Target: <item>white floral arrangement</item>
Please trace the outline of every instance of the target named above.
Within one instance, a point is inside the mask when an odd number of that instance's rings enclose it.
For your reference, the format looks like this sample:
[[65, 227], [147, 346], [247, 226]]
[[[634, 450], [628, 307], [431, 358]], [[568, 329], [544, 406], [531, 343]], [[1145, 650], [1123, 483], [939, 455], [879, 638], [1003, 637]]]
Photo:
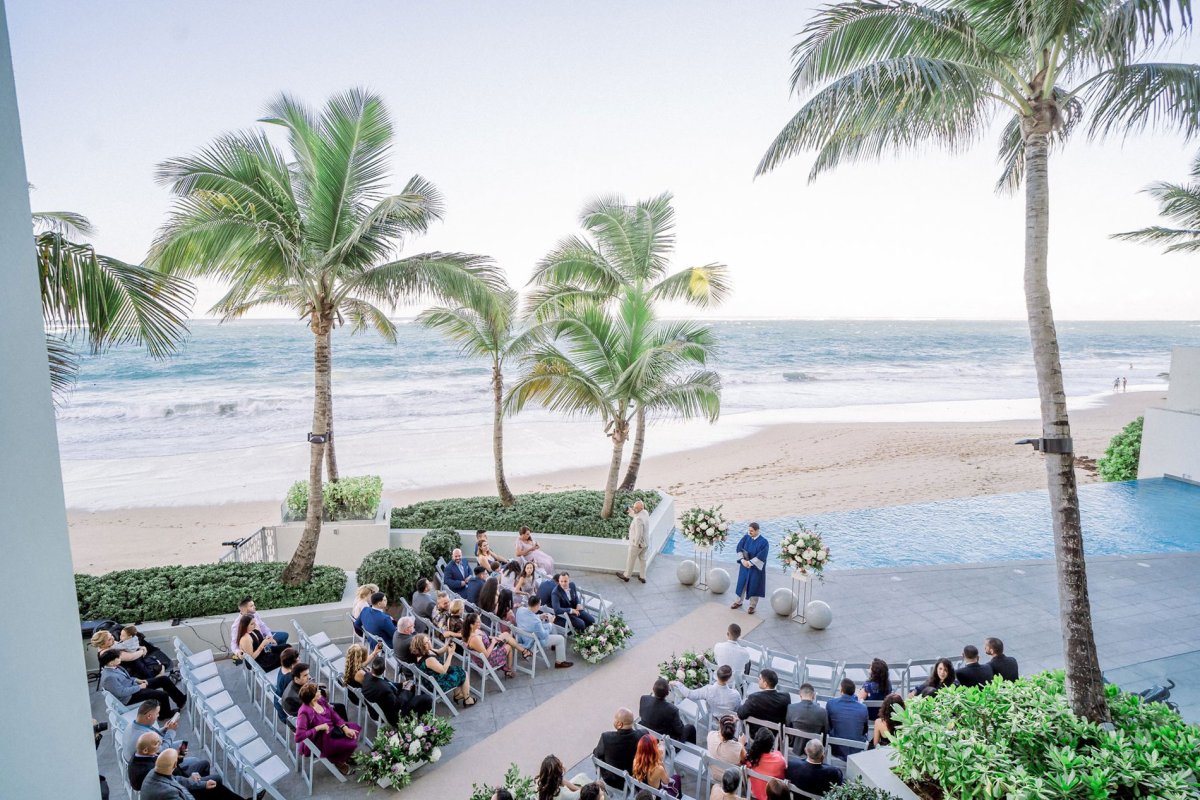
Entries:
[[701, 653], [686, 651], [680, 656], [673, 655], [667, 660], [658, 664], [659, 676], [669, 681], [680, 681], [687, 689], [696, 689], [709, 684], [709, 676], [705, 661], [715, 661], [712, 649]]
[[620, 613], [615, 613], [608, 617], [600, 620], [577, 634], [574, 638], [574, 648], [589, 663], [598, 663], [617, 651], [624, 648], [633, 634], [632, 630]]
[[358, 780], [362, 782], [373, 782], [399, 789], [411, 783], [411, 770], [426, 763], [434, 763], [441, 759], [441, 749], [450, 743], [453, 736], [453, 728], [449, 723], [431, 714], [426, 714], [420, 717], [409, 715], [401, 717], [397, 727], [386, 726], [382, 728], [371, 743], [369, 750], [358, 750], [352, 759], [358, 768]]
[[729, 524], [721, 513], [721, 505], [711, 509], [691, 508], [683, 514], [680, 520], [680, 532], [683, 537], [697, 546], [723, 548], [728, 536]]
[[787, 532], [780, 543], [779, 558], [785, 568], [798, 572], [802, 575], [815, 574], [818, 578], [823, 579], [823, 571], [832, 559], [827, 545], [823, 543], [821, 536], [816, 530], [810, 529], [801, 524], [797, 530]]

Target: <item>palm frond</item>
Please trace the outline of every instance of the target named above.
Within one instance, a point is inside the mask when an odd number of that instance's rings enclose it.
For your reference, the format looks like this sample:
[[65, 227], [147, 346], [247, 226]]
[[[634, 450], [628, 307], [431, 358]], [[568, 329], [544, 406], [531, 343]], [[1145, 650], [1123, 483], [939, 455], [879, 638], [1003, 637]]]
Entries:
[[393, 344], [397, 343], [397, 330], [395, 325], [388, 317], [385, 312], [370, 302], [357, 298], [347, 298], [341, 304], [338, 310], [350, 324], [352, 334], [368, 329], [375, 330], [389, 343]]
[[649, 289], [650, 296], [656, 300], [683, 300], [701, 307], [711, 307], [719, 304], [726, 299], [730, 291], [729, 272], [725, 264], [711, 263], [702, 266], [686, 268], [667, 277]]
[[694, 371], [685, 376], [667, 381], [656, 391], [643, 401], [643, 407], [649, 412], [668, 412], [684, 419], [702, 417], [711, 423], [718, 420], [720, 413], [721, 380], [716, 372], [709, 370]]
[[1140, 63], [1117, 66], [1100, 73], [1083, 88], [1082, 96], [1091, 113], [1088, 135], [1096, 139], [1118, 134], [1123, 138], [1151, 127], [1158, 130], [1177, 131], [1188, 137], [1200, 132], [1200, 65], [1168, 63]]
[[441, 333], [459, 344], [461, 353], [476, 356], [491, 356], [497, 353], [497, 342], [488, 329], [486, 320], [478, 313], [468, 308], [437, 306], [425, 310], [416, 317], [417, 322]]
[[[1152, 185], [1145, 190], [1159, 203], [1158, 214], [1180, 227], [1152, 226], [1138, 230], [1112, 235], [1116, 239], [1164, 246], [1164, 253], [1194, 252], [1200, 249], [1200, 183], [1185, 185], [1164, 182]], [[1197, 167], [1193, 164], [1193, 177]]]
[[35, 233], [52, 232], [71, 239], [81, 239], [95, 235], [96, 231], [89, 219], [85, 216], [76, 212], [64, 211], [33, 212], [32, 217]]
[[489, 301], [489, 294], [507, 288], [503, 274], [489, 257], [460, 253], [431, 252], [411, 256], [364, 270], [346, 278], [334, 300], [352, 293], [378, 301], [395, 304], [403, 301], [414, 302], [429, 299], [445, 302], [454, 302], [469, 307], [485, 307]]
[[66, 393], [74, 386], [78, 374], [79, 364], [77, 355], [67, 339], [58, 335], [46, 333], [46, 345], [52, 393], [56, 403], [61, 403], [65, 398]]
[[527, 369], [511, 386], [506, 394], [504, 405], [506, 413], [515, 414], [531, 402], [538, 402], [547, 409], [572, 415], [579, 414], [599, 415], [607, 423], [611, 416], [612, 408], [603, 386], [554, 346], [544, 345], [531, 351], [527, 358]]
[[1096, 26], [1088, 49], [1094, 63], [1110, 66], [1132, 62], [1143, 53], [1162, 48], [1177, 37], [1186, 34], [1192, 28], [1192, 14], [1189, 0], [1122, 0], [1113, 4], [1100, 4], [1101, 18]]

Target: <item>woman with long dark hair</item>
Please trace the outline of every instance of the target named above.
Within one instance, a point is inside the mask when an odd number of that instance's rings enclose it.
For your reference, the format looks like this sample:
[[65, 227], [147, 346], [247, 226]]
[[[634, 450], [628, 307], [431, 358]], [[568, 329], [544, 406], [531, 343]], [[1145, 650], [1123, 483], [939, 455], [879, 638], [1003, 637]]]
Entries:
[[[858, 691], [858, 696], [864, 703], [870, 701], [882, 701], [892, 690], [888, 664], [880, 658], [874, 658], [871, 663], [867, 680], [862, 683]], [[880, 708], [873, 706], [868, 706], [869, 720], [873, 721], [877, 718]]]
[[560, 759], [552, 754], [544, 758], [536, 778], [537, 800], [578, 800], [581, 788], [592, 780], [583, 772], [569, 780], [564, 777], [565, 769]]
[[252, 614], [244, 614], [239, 620], [237, 634], [238, 643], [243, 655], [250, 657], [266, 672], [270, 672], [279, 667], [279, 656], [278, 649], [270, 646], [275, 645], [275, 640], [264, 636], [259, 629]]
[[477, 608], [492, 614], [496, 614], [500, 587], [500, 583], [498, 577], [492, 576], [486, 580], [480, 590], [476, 604]]
[[891, 739], [900, 723], [893, 715], [897, 708], [904, 709], [904, 700], [900, 694], [892, 693], [885, 697], [874, 724], [872, 744], [877, 748]]
[[775, 749], [776, 739], [771, 730], [760, 727], [755, 733], [745, 756], [745, 765], [757, 775], [749, 776], [749, 786], [753, 800], [766, 800], [766, 786], [770, 778], [786, 780], [787, 759]]
[[941, 658], [935, 664], [926, 682], [919, 691], [920, 696], [932, 696], [945, 687], [957, 685], [957, 679], [952, 662], [947, 658]]

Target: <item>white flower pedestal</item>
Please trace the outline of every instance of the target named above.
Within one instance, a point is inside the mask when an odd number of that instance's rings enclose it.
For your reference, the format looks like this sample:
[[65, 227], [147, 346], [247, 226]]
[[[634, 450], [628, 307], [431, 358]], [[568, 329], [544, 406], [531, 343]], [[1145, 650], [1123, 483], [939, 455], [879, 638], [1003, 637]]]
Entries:
[[696, 556], [696, 560], [699, 570], [699, 576], [693, 588], [703, 590], [709, 590], [708, 576], [712, 565], [712, 546], [708, 545], [695, 545]]
[[791, 620], [804, 625], [807, 621], [806, 613], [808, 604], [812, 598], [813, 575], [804, 570], [794, 569], [791, 573], [791, 589], [797, 600], [796, 605], [791, 616]]

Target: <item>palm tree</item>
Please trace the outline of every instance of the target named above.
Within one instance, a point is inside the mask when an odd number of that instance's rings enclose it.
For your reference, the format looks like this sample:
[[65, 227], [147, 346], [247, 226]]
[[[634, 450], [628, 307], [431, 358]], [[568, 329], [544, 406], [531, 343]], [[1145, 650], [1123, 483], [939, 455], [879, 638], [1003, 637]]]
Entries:
[[1113, 238], [1130, 241], [1164, 245], [1164, 253], [1192, 253], [1200, 251], [1200, 154], [1196, 155], [1190, 171], [1191, 183], [1177, 184], [1161, 182], [1152, 185], [1144, 190], [1159, 202], [1159, 215], [1181, 226], [1176, 228], [1153, 226], [1130, 232], [1114, 234]]
[[357, 88], [331, 98], [319, 115], [285, 94], [270, 103], [264, 122], [285, 128], [292, 153], [286, 157], [258, 130], [223, 135], [197, 154], [170, 160], [159, 166], [158, 178], [176, 194], [175, 206], [151, 249], [153, 264], [167, 273], [213, 277], [231, 285], [212, 310], [226, 319], [238, 318], [256, 307], [282, 304], [307, 322], [314, 337], [314, 409], [310, 443], [309, 494], [304, 534], [281, 579], [287, 586], [309, 581], [320, 532], [322, 512], [322, 463], [331, 426], [331, 330], [348, 322], [354, 331], [372, 327], [389, 341], [396, 341], [396, 328], [380, 306], [427, 296], [469, 299], [489, 290], [497, 278], [490, 261], [480, 256], [436, 252], [395, 259], [405, 235], [423, 232], [444, 213], [441, 198], [431, 182], [414, 175], [400, 194], [386, 195], [393, 127], [380, 98]]
[[534, 399], [552, 411], [599, 416], [613, 445], [606, 486], [601, 518], [612, 516], [619, 472], [632, 418], [640, 398], [650, 410], [668, 409], [685, 418], [703, 415], [712, 421], [719, 413], [720, 380], [716, 373], [702, 368], [713, 345], [710, 328], [687, 321], [664, 323], [657, 321], [645, 294], [626, 289], [616, 304], [575, 302], [560, 308], [554, 317], [538, 326], [545, 336], [525, 355], [526, 371], [509, 390], [505, 408], [514, 413]]
[[34, 241], [38, 266], [51, 381], [55, 394], [60, 397], [74, 382], [79, 367], [73, 337], [81, 333], [92, 353], [99, 353], [113, 344], [134, 343], [144, 346], [155, 359], [173, 354], [189, 332], [186, 323], [195, 288], [187, 281], [96, 253], [94, 248], [82, 240], [95, 234], [89, 219], [75, 212], [37, 212], [33, 214]]
[[461, 351], [467, 355], [488, 358], [491, 362], [491, 386], [493, 394], [493, 446], [494, 468], [498, 495], [502, 506], [510, 507], [515, 499], [506, 481], [503, 462], [503, 421], [504, 367], [507, 362], [526, 353], [535, 341], [536, 334], [532, 331], [519, 329], [517, 316], [518, 296], [516, 291], [506, 287], [483, 297], [469, 306], [439, 306], [425, 310], [416, 319], [423, 324], [439, 331], [460, 344]]
[[[717, 306], [729, 293], [726, 265], [714, 263], [684, 269], [668, 274], [669, 258], [674, 248], [674, 211], [670, 192], [631, 205], [619, 196], [600, 197], [586, 204], [579, 221], [594, 242], [575, 236], [564, 239], [538, 265], [530, 282], [539, 286], [531, 298], [532, 314], [542, 320], [553, 316], [558, 310], [579, 302], [614, 303], [626, 290], [644, 295], [648, 304], [679, 299], [699, 307]], [[630, 462], [619, 491], [634, 490], [644, 450], [646, 411], [652, 409], [653, 387], [645, 387], [649, 395], [635, 398], [636, 428]]]
[[[1000, 151], [1005, 168], [997, 188], [1012, 191], [1026, 183], [1025, 298], [1040, 397], [1046, 467], [1053, 521], [1068, 694], [1074, 712], [1097, 722], [1108, 717], [1093, 635], [1069, 425], [1046, 271], [1049, 227], [1048, 153], [1085, 122], [1089, 137], [1123, 136], [1150, 126], [1193, 133], [1200, 129], [1200, 69], [1194, 65], [1140, 62], [1140, 58], [1173, 33], [1172, 0], [947, 0], [926, 4], [864, 0], [823, 7], [805, 29], [793, 52], [792, 89], [810, 97], [772, 143], [757, 169], [761, 175], [804, 149], [817, 151], [809, 180], [840, 164], [932, 143], [958, 152], [986, 133], [997, 111], [1007, 115]], [[1191, 27], [1190, 0], [1178, 0], [1182, 32]]]

